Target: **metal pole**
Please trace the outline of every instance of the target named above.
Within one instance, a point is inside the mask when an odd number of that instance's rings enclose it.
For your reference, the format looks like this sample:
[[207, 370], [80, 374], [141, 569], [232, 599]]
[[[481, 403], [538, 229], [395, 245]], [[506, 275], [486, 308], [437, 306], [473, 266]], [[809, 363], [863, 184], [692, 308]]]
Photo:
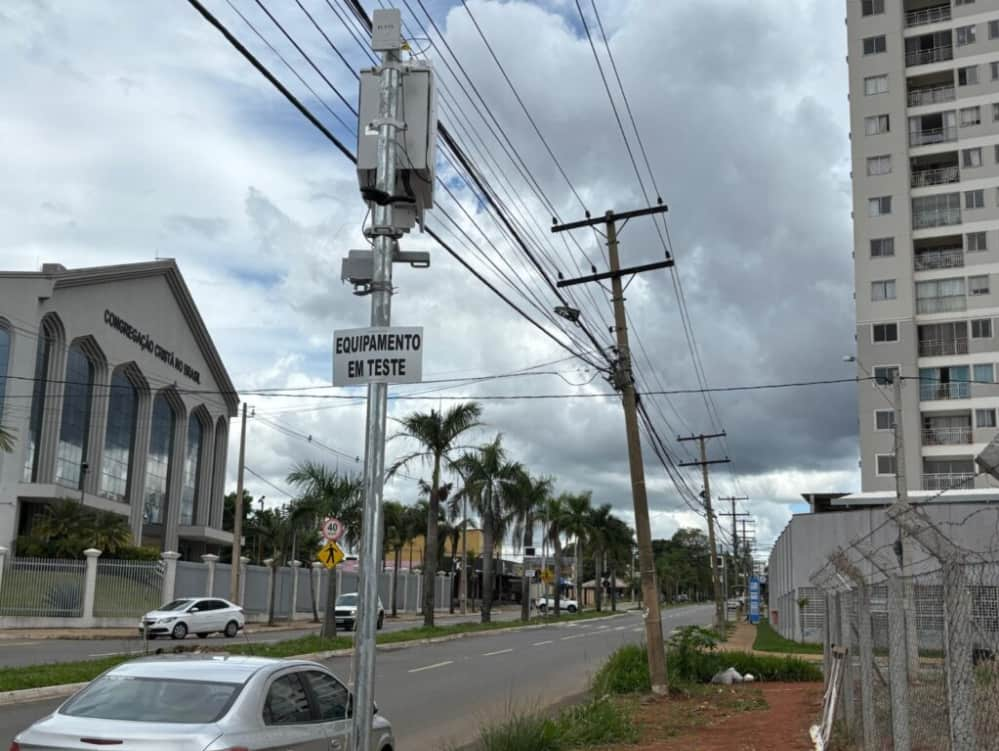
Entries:
[[621, 278], [617, 236], [613, 212], [607, 212], [607, 239], [610, 268], [616, 274], [612, 279], [612, 291], [619, 362], [617, 376], [618, 385], [622, 390], [628, 445], [637, 541], [639, 549], [641, 582], [646, 611], [645, 630], [652, 692], [659, 695], [668, 695], [668, 686], [660, 607], [656, 584], [650, 522], [637, 412], [637, 402], [631, 367], [630, 350]]
[[460, 587], [461, 609], [462, 615], [467, 615], [468, 566], [467, 543], [467, 497], [463, 494], [462, 506], [463, 508], [462, 539], [462, 557], [460, 575]]
[[[909, 683], [914, 683], [918, 680], [919, 668], [918, 639], [915, 612], [914, 586], [911, 567], [912, 555], [912, 546], [900, 526], [899, 532], [902, 548], [902, 558], [900, 562], [903, 588], [903, 596], [908, 673]], [[902, 381], [900, 372], [893, 378], [893, 402], [895, 426], [894, 435], [895, 471], [897, 503], [901, 505], [908, 505], [907, 488], [907, 480], [903, 424]]]
[[[376, 383], [368, 385], [368, 399], [364, 474], [365, 498], [362, 521], [359, 563], [359, 596], [358, 619], [353, 660], [356, 679], [353, 724], [353, 751], [370, 751], [374, 708], [375, 651], [380, 556], [383, 521], [383, 492], [387, 411], [387, 383]], [[397, 125], [400, 95], [400, 55], [398, 49], [382, 52], [380, 75], [376, 186], [383, 195], [394, 195], [396, 183]], [[400, 232], [394, 225], [392, 204], [373, 205], [373, 270], [371, 286], [371, 327], [386, 327], [390, 325], [392, 264], [393, 249]]]
[[239, 596], [240, 590], [240, 585], [242, 545], [242, 533], [245, 451], [245, 447], [247, 412], [247, 405], [244, 401], [242, 412], [236, 495], [234, 506], [234, 522], [233, 531], [232, 562], [230, 578], [230, 601], [237, 604], [243, 605]]
[[718, 573], [714, 519], [709, 481], [709, 475], [706, 451], [706, 436], [700, 435], [699, 441], [704, 490], [704, 501], [707, 520], [711, 569], [716, 611], [716, 624], [720, 635], [725, 638], [726, 618], [725, 608], [722, 598], [721, 584]]

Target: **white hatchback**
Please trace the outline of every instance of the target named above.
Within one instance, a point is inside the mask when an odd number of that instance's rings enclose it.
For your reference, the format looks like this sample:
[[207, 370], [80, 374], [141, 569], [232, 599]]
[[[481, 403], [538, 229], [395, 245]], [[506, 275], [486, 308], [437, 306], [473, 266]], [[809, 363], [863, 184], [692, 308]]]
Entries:
[[201, 639], [213, 633], [221, 633], [230, 638], [234, 638], [245, 625], [245, 616], [242, 608], [226, 600], [219, 598], [185, 598], [174, 601], [144, 615], [139, 625], [140, 637], [144, 633], [151, 639], [157, 636], [168, 635], [174, 639], [183, 639], [193, 633]]

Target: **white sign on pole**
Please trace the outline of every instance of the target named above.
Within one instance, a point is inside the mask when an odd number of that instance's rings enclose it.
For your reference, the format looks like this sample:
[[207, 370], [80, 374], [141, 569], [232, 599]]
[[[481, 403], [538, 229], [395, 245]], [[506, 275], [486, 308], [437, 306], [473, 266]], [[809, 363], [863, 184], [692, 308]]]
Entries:
[[336, 542], [342, 537], [345, 531], [343, 524], [337, 518], [329, 517], [323, 520], [320, 531], [325, 541], [330, 542]]
[[351, 386], [375, 383], [420, 383], [422, 378], [423, 327], [371, 327], [334, 332], [333, 353], [333, 382], [335, 386]]

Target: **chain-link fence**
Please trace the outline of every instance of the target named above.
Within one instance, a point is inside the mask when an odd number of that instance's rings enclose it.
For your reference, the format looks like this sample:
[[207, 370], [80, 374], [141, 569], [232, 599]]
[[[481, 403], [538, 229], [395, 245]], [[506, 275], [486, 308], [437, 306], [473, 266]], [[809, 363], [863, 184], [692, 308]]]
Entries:
[[820, 728], [832, 730], [825, 743], [820, 729], [817, 748], [878, 751], [999, 751], [999, 548], [991, 538], [972, 549], [953, 540], [968, 540], [968, 534], [953, 534], [957, 526], [981, 525], [982, 535], [999, 536], [999, 507], [980, 508], [957, 523], [942, 524], [909, 504], [895, 504], [879, 531], [894, 530], [894, 541], [875, 547], [871, 533], [828, 556], [827, 562], [810, 576], [821, 611], [828, 696], [836, 696], [833, 717], [824, 717]]

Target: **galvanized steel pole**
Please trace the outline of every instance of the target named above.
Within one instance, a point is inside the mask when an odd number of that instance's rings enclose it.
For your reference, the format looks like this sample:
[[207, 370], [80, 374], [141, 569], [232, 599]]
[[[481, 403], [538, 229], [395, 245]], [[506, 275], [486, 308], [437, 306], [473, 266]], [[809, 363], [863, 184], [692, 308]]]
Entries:
[[244, 402], [242, 409], [241, 429], [238, 464], [236, 498], [234, 504], [233, 542], [232, 548], [230, 582], [230, 601], [242, 605], [244, 604], [240, 597], [240, 584], [241, 566], [240, 559], [242, 551], [242, 534], [244, 478], [247, 406]]
[[[387, 383], [369, 384], [365, 449], [364, 481], [365, 495], [362, 520], [359, 566], [359, 604], [354, 656], [354, 673], [356, 677], [353, 724], [353, 751], [370, 751], [374, 707], [375, 649], [383, 523], [383, 495], [387, 410]], [[400, 54], [398, 50], [383, 51], [380, 71], [376, 187], [383, 196], [395, 195], [397, 123], [400, 95]], [[392, 268], [394, 245], [401, 233], [394, 225], [392, 203], [375, 204], [373, 208], [373, 271], [371, 285], [371, 327], [386, 327], [390, 325]]]

